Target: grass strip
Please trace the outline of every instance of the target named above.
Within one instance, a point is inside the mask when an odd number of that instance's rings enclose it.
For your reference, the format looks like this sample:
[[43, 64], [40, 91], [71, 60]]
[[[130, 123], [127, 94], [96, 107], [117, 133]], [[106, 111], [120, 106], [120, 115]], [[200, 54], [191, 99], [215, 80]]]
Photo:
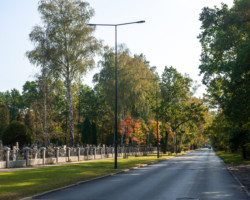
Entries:
[[[14, 171], [10, 172], [0, 173], [0, 199], [12, 200], [13, 199], [19, 199], [23, 197], [34, 195], [42, 192], [58, 188], [79, 182], [89, 180], [98, 177], [121, 171], [127, 169], [145, 164], [147, 164], [161, 160], [168, 159], [174, 156], [162, 155], [159, 159], [154, 155], [147, 155], [149, 156], [135, 157], [130, 157], [127, 159], [122, 158], [118, 159], [118, 169], [113, 169], [114, 165], [113, 159], [97, 161], [80, 163], [67, 165], [48, 167], [26, 170]], [[182, 153], [177, 155], [184, 154]]]
[[225, 162], [223, 163], [230, 164], [250, 164], [250, 160], [246, 160], [242, 158], [241, 154], [237, 153], [233, 153], [222, 151], [216, 151], [216, 154]]

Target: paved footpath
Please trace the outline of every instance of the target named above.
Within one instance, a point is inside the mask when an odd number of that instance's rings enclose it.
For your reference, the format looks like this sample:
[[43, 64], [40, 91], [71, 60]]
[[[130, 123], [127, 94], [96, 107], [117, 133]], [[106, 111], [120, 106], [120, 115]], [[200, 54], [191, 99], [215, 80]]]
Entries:
[[187, 199], [210, 200], [216, 199], [221, 200], [245, 200], [250, 199], [247, 195], [241, 188], [239, 184], [226, 169], [224, 164], [213, 150], [203, 149], [191, 153], [144, 167], [137, 169], [92, 181], [81, 184], [62, 190], [38, 197], [36, 199], [63, 199], [72, 200], [76, 199], [89, 200], [166, 200]]

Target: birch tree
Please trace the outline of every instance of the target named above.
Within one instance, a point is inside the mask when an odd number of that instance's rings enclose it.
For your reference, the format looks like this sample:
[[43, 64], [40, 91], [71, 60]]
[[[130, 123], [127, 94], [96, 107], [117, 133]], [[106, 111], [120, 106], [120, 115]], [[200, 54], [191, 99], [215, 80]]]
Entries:
[[72, 146], [74, 143], [74, 131], [73, 116], [72, 93], [72, 84], [78, 77], [84, 75], [89, 70], [94, 67], [94, 55], [99, 50], [100, 44], [93, 35], [94, 28], [88, 26], [89, 21], [94, 14], [94, 10], [90, 7], [88, 3], [80, 0], [40, 0], [39, 2], [38, 11], [40, 12], [42, 21], [42, 26], [35, 26], [30, 34], [30, 39], [34, 44], [35, 48], [31, 51], [27, 52], [27, 55], [31, 62], [39, 66], [43, 69], [45, 64], [50, 73], [55, 77], [60, 78], [64, 81], [67, 92], [69, 115], [70, 141]]

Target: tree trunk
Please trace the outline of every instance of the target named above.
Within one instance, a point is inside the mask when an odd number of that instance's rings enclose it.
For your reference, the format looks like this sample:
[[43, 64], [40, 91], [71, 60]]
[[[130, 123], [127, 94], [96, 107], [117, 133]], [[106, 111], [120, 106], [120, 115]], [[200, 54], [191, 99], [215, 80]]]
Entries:
[[44, 142], [46, 146], [48, 141], [47, 140], [47, 82], [46, 78], [47, 80], [46, 76], [42, 77], [44, 78], [43, 83], [44, 81], [43, 85], [44, 83], [44, 117], [43, 121], [44, 120], [43, 126], [44, 138]]
[[78, 115], [78, 140], [79, 146], [81, 142], [80, 137], [80, 133], [81, 135], [80, 130], [80, 124], [81, 112], [80, 114], [81, 110], [81, 102], [80, 91], [79, 94], [79, 100]]
[[175, 143], [176, 155], [178, 153], [178, 149], [177, 138], [177, 134], [176, 132]]
[[242, 149], [242, 155], [245, 160], [247, 157], [247, 152], [245, 146], [243, 144]]
[[165, 142], [165, 146], [164, 153], [165, 155], [168, 149], [168, 132], [166, 131]]
[[67, 101], [65, 107], [66, 105], [66, 110], [65, 114], [66, 112], [65, 117], [65, 146], [67, 144], [67, 140], [68, 128], [68, 114]]
[[68, 97], [69, 113], [69, 120], [70, 136], [70, 146], [73, 146], [74, 144], [74, 134], [73, 119], [73, 107], [72, 103], [71, 88], [71, 83], [69, 79], [67, 81], [67, 87]]

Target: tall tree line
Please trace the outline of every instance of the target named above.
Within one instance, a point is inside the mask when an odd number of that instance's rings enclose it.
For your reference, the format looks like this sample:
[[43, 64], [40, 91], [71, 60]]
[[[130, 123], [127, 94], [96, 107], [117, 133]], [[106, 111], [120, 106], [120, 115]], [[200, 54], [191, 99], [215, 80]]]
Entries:
[[[34, 45], [34, 49], [26, 53], [30, 61], [41, 70], [35, 81], [28, 81], [24, 84], [22, 93], [15, 89], [0, 93], [1, 109], [5, 120], [0, 125], [3, 135], [11, 136], [7, 130], [11, 130], [21, 124], [25, 126], [22, 130], [29, 138], [22, 143], [38, 143], [45, 146], [50, 143], [76, 145], [81, 144], [102, 144], [113, 145], [114, 121], [114, 81], [115, 57], [113, 48], [103, 45], [93, 37], [93, 28], [87, 25], [94, 12], [87, 2], [76, 0], [41, 0], [38, 7], [42, 21], [42, 26], [35, 26], [30, 34], [30, 39]], [[120, 45], [118, 51], [118, 102], [119, 124], [119, 144], [124, 145], [148, 145], [155, 146], [158, 142], [165, 151], [179, 151], [185, 149], [196, 148], [204, 145], [207, 141], [203, 133], [209, 114], [202, 100], [193, 96], [194, 81], [186, 75], [179, 72], [173, 67], [166, 67], [162, 75], [158, 75], [155, 66], [151, 66], [149, 62], [143, 54], [132, 55], [127, 47]], [[83, 75], [95, 66], [94, 57], [97, 53], [101, 56], [99, 63], [100, 72], [94, 75], [93, 80], [95, 87], [91, 88], [83, 84]], [[15, 142], [16, 138], [6, 140], [2, 137], [5, 142], [11, 143]], [[13, 125], [17, 120], [19, 124]]]
[[221, 8], [216, 7], [212, 8], [205, 7], [200, 15], [200, 20], [202, 23], [201, 29], [202, 31], [199, 37], [202, 47], [200, 73], [204, 75], [203, 82], [208, 88], [207, 100], [213, 108], [217, 108], [217, 113], [214, 117], [213, 124], [206, 130], [210, 136], [215, 147], [222, 150], [241, 151], [244, 158], [250, 157], [250, 125], [249, 121], [250, 111], [250, 97], [249, 99], [250, 89], [249, 53], [250, 47], [250, 29], [249, 25], [250, 19], [249, 13], [250, 7], [250, 2], [247, 0], [235, 0], [232, 9], [225, 4], [221, 4]]

